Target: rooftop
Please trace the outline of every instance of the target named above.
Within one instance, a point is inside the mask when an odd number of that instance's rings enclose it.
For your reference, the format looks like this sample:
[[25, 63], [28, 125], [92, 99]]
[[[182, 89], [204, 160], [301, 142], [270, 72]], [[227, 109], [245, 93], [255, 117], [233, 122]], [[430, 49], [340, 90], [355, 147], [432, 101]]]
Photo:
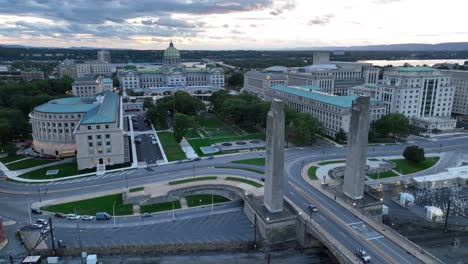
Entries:
[[[318, 90], [322, 90], [318, 87], [314, 87], [316, 88], [310, 89], [304, 88], [300, 86], [298, 87], [282, 85], [274, 85], [271, 89], [275, 90], [295, 95], [324, 103], [341, 107], [352, 107], [352, 103], [358, 96], [338, 96], [321, 92]], [[377, 99], [371, 98], [372, 102], [378, 101]], [[310, 86], [305, 86], [308, 87]]]
[[390, 69], [404, 72], [427, 72], [436, 71], [436, 70], [430, 67], [395, 67]]
[[91, 73], [92, 74], [86, 74], [78, 78], [74, 81], [74, 85], [76, 83], [84, 83], [95, 82], [97, 83], [100, 78], [103, 76], [99, 74], [95, 74]]
[[71, 97], [67, 97], [65, 98], [55, 99], [34, 108], [34, 111], [46, 113], [82, 113], [87, 112], [94, 108], [98, 107], [98, 104], [94, 104], [95, 100], [91, 98]]
[[119, 110], [119, 95], [110, 91], [104, 93], [102, 98], [97, 97], [97, 100], [101, 102], [98, 107], [93, 108], [85, 114], [81, 121], [81, 124], [91, 124], [108, 123], [112, 123], [116, 122]]

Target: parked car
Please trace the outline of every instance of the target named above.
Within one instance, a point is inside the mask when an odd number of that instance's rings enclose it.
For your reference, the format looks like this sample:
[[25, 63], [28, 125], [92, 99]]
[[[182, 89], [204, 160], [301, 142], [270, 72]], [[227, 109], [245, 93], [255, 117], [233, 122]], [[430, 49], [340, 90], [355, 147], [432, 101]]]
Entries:
[[152, 143], [153, 144], [157, 144], [157, 141], [153, 140]]
[[32, 224], [31, 227], [33, 229], [42, 229], [44, 226], [41, 224]]
[[99, 212], [97, 213], [96, 214], [96, 220], [108, 220], [112, 218], [112, 216], [106, 212]]
[[36, 214], [42, 214], [42, 210], [38, 208], [32, 208], [31, 211], [31, 213]]
[[55, 213], [54, 216], [58, 218], [66, 218], [66, 215], [61, 213]]
[[191, 159], [194, 161], [199, 161], [202, 159], [200, 157], [196, 157], [196, 158]]
[[141, 143], [142, 141], [142, 139], [140, 138], [135, 138], [135, 143]]
[[84, 215], [81, 219], [83, 220], [90, 221], [94, 219], [94, 216]]
[[318, 212], [318, 209], [315, 205], [311, 204], [308, 206], [309, 208], [312, 212]]
[[61, 248], [66, 248], [66, 245], [64, 241], [62, 240], [58, 240], [58, 247]]
[[363, 248], [358, 248], [355, 253], [358, 258], [365, 263], [369, 263], [371, 260], [371, 258]]
[[147, 212], [146, 212], [142, 214], [142, 217], [152, 217], [152, 214], [151, 214]]
[[50, 232], [50, 228], [51, 227], [47, 226], [41, 231], [42, 234], [46, 234], [46, 233]]
[[77, 220], [81, 218], [81, 216], [76, 214], [68, 214], [67, 217], [67, 219], [72, 220]]
[[36, 224], [38, 224], [47, 225], [48, 223], [48, 221], [44, 219], [36, 219]]
[[208, 159], [210, 160], [216, 158], [213, 156], [209, 156]]

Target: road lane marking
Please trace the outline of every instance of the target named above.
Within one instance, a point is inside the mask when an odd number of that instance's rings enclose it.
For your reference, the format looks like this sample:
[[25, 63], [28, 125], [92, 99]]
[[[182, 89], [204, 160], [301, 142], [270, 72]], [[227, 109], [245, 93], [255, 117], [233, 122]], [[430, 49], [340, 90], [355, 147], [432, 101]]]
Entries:
[[377, 236], [366, 239], [368, 240], [372, 240], [377, 239], [385, 237], [383, 236], [379, 235], [381, 236]]
[[348, 225], [354, 225], [358, 224], [362, 224], [365, 223], [361, 221], [359, 222], [348, 223]]

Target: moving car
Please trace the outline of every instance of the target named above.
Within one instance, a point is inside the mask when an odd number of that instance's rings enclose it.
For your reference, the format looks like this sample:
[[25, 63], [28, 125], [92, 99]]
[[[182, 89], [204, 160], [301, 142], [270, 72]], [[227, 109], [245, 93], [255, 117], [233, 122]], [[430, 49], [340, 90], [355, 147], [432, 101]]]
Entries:
[[50, 232], [50, 228], [51, 227], [47, 226], [41, 231], [42, 234], [46, 234], [46, 233]]
[[147, 212], [146, 212], [142, 214], [142, 217], [150, 217], [153, 215]]
[[58, 218], [66, 218], [66, 215], [61, 213], [55, 213], [54, 216]]
[[35, 224], [31, 225], [31, 228], [34, 229], [42, 229], [43, 227], [43, 225], [41, 224]]
[[210, 160], [216, 158], [213, 156], [209, 156], [208, 159]]
[[106, 212], [99, 212], [97, 213], [96, 214], [96, 220], [108, 220], [112, 218], [112, 216]]
[[363, 248], [358, 248], [355, 253], [358, 258], [365, 263], [369, 263], [371, 260], [371, 258]]
[[41, 209], [37, 208], [32, 208], [31, 211], [31, 213], [36, 214], [42, 214], [42, 213]]
[[318, 209], [315, 205], [311, 204], [307, 207], [313, 212], [318, 212]]
[[47, 225], [48, 223], [48, 221], [44, 219], [37, 219], [36, 221], [36, 225], [37, 224]]
[[77, 220], [81, 218], [81, 216], [76, 214], [68, 214], [67, 217], [67, 219], [72, 220]]

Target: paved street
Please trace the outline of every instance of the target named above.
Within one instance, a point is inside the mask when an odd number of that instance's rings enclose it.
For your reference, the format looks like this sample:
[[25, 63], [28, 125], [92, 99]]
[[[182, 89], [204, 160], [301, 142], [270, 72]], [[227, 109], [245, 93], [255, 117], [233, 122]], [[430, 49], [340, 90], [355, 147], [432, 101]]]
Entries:
[[[240, 167], [229, 162], [235, 160], [262, 157], [262, 152], [220, 156], [213, 160], [203, 160], [195, 162], [179, 164], [173, 164], [152, 168], [152, 170], [135, 170], [125, 175], [113, 174], [58, 184], [35, 184], [27, 185], [6, 181], [0, 181], [0, 212], [7, 212], [7, 217], [26, 224], [28, 217], [27, 211], [29, 201], [37, 201], [39, 197], [37, 190], [47, 188], [47, 195], [42, 194], [41, 199], [59, 198], [74, 195], [121, 188], [125, 188], [127, 178], [129, 187], [134, 187], [149, 183], [164, 181], [196, 175], [206, 175], [229, 174], [244, 177], [249, 177], [260, 179], [261, 175], [246, 170], [221, 169], [216, 167]], [[382, 251], [400, 263], [421, 263], [400, 247], [385, 237], [371, 236], [363, 237], [359, 234], [377, 232], [369, 227], [358, 230], [347, 225], [361, 221], [347, 210], [315, 189], [310, 187], [300, 176], [300, 170], [303, 164], [315, 161], [345, 158], [347, 147], [327, 146], [323, 148], [295, 148], [286, 150], [285, 170], [289, 183], [285, 194], [304, 210], [309, 203], [313, 202], [325, 211], [312, 216], [341, 241], [353, 252], [357, 246], [365, 248], [374, 259], [372, 263], [389, 263], [390, 261], [382, 256]], [[369, 148], [369, 156], [391, 156], [400, 155], [406, 146], [416, 144], [424, 147], [427, 153], [445, 151], [458, 151], [466, 154], [468, 150], [468, 142], [465, 135], [442, 138], [437, 138], [437, 140], [415, 137], [410, 144], [376, 145]]]

